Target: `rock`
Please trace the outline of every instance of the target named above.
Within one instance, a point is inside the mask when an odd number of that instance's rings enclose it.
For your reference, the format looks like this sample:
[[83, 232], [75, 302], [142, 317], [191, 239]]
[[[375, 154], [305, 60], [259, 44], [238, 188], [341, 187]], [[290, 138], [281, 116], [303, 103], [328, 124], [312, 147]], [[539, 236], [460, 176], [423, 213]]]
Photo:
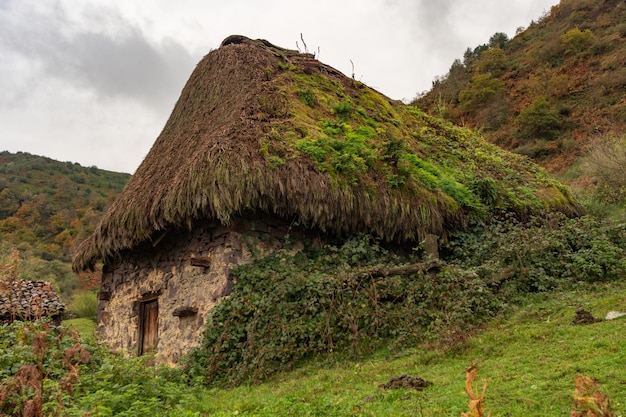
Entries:
[[626, 316], [626, 313], [622, 312], [615, 311], [611, 311], [609, 312], [608, 312], [605, 318], [605, 320], [612, 320], [616, 319], [620, 317]]

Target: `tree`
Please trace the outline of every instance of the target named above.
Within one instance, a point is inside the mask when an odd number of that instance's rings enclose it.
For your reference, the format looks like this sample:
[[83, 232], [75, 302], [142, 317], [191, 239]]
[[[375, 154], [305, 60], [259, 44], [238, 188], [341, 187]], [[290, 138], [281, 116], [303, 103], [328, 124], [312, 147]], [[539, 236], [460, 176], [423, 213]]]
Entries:
[[509, 40], [509, 39], [506, 33], [500, 32], [496, 32], [489, 40], [489, 46], [492, 48], [498, 48], [503, 49], [506, 45]]
[[459, 94], [459, 101], [463, 110], [472, 110], [483, 105], [496, 96], [504, 92], [504, 84], [500, 79], [492, 77], [491, 73], [487, 73], [483, 74], [475, 74], [472, 79], [468, 88], [460, 91]]

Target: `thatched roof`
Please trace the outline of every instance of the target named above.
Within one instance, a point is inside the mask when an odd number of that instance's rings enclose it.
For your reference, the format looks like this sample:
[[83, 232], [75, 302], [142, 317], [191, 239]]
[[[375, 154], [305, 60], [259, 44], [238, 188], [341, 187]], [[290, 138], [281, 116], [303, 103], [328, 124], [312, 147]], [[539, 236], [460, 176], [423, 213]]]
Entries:
[[83, 243], [74, 258], [74, 270], [82, 270], [154, 236], [158, 231], [174, 226], [190, 225], [195, 219], [210, 218], [226, 224], [243, 211], [261, 211], [290, 218], [331, 233], [370, 232], [391, 240], [418, 239], [426, 233], [444, 234], [446, 230], [464, 225], [468, 215], [481, 215], [488, 211], [513, 211], [523, 215], [555, 209], [574, 214], [580, 210], [567, 191], [531, 162], [487, 144], [478, 134], [430, 117], [414, 108], [392, 100], [320, 62], [311, 55], [276, 47], [268, 42], [233, 35], [198, 63], [156, 142], [123, 191], [104, 216], [92, 236]]

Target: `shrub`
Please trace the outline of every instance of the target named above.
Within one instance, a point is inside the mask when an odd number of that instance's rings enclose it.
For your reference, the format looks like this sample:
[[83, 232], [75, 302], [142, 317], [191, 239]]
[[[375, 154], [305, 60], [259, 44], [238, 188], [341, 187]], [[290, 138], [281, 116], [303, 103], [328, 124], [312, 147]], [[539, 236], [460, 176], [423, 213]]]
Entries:
[[417, 272], [409, 275], [381, 276], [370, 272], [374, 270], [387, 269], [402, 262], [368, 236], [360, 236], [348, 240], [341, 246], [327, 246], [317, 254], [298, 253], [294, 255], [280, 251], [247, 265], [238, 266], [233, 272], [237, 278], [233, 294], [212, 310], [207, 322], [200, 347], [190, 355], [187, 368], [190, 378], [202, 377], [209, 384], [228, 385], [267, 379], [276, 372], [294, 367], [299, 360], [313, 355], [335, 352], [360, 356], [391, 340], [399, 344], [424, 339], [428, 333], [452, 324], [464, 329], [492, 315], [498, 308], [497, 300], [477, 274], [454, 266], [443, 268], [437, 276]]
[[[350, 238], [340, 246], [329, 245], [315, 253], [279, 251], [233, 270], [237, 280], [232, 295], [211, 311], [199, 347], [187, 358], [186, 373], [191, 380], [200, 379], [211, 385], [235, 385], [240, 383], [266, 380], [278, 371], [292, 369], [302, 359], [331, 353], [360, 357], [385, 344], [401, 345], [445, 336], [446, 329], [461, 329], [465, 332], [489, 318], [513, 300], [527, 293], [567, 288], [578, 284], [618, 279], [626, 270], [626, 229], [603, 224], [590, 216], [570, 219], [560, 215], [552, 215], [545, 219], [535, 219], [523, 224], [511, 217], [453, 235], [442, 253], [454, 263], [441, 267], [437, 273], [420, 271], [408, 274], [378, 273], [415, 260], [415, 254], [401, 258], [392, 254], [367, 235]], [[489, 182], [475, 182], [487, 200], [498, 196], [496, 191]]]
[[583, 31], [576, 27], [563, 34], [560, 38], [561, 43], [565, 48], [567, 53], [577, 53], [582, 51], [590, 47], [594, 44], [596, 38], [594, 34], [588, 28]]
[[55, 332], [49, 321], [26, 322], [16, 321], [11, 324], [0, 326], [0, 400], [0, 415], [23, 415], [36, 416], [58, 414], [51, 411], [59, 411], [59, 416], [65, 400], [72, 395], [74, 388], [79, 382], [79, 376], [85, 365], [91, 361], [91, 357], [87, 349], [81, 343], [77, 333], [64, 329]]
[[596, 186], [596, 194], [602, 200], [609, 203], [617, 203], [626, 201], [626, 137], [621, 138], [609, 137], [600, 140], [593, 144], [587, 155], [583, 160], [584, 173], [592, 179]]
[[350, 103], [346, 101], [339, 101], [331, 106], [332, 111], [336, 116], [345, 118], [349, 116], [354, 110], [354, 108], [351, 103]]
[[560, 130], [562, 126], [562, 121], [558, 110], [550, 105], [545, 97], [539, 96], [532, 104], [527, 107], [519, 114], [515, 120], [518, 136], [525, 139], [545, 139], [550, 140], [554, 139], [560, 134]]
[[561, 215], [552, 215], [545, 219], [536, 218], [527, 224], [520, 223], [512, 217], [492, 222], [475, 230], [459, 232], [451, 239], [448, 248], [452, 251], [451, 255], [465, 268], [474, 268], [481, 277], [496, 286], [507, 294], [520, 294], [569, 287], [580, 282], [595, 282], [619, 279], [626, 270], [626, 234], [623, 226], [604, 224], [591, 216], [569, 219]]
[[197, 401], [196, 391], [184, 384], [180, 370], [154, 366], [154, 358], [148, 355], [136, 358], [127, 358], [107, 352], [103, 348], [84, 344], [76, 331], [63, 327], [55, 328], [47, 321], [25, 322], [17, 321], [9, 325], [0, 325], [0, 416], [50, 416], [54, 415], [73, 416], [95, 415], [108, 416], [170, 415], [173, 410], [185, 410], [189, 401]]
[[482, 53], [480, 57], [476, 63], [476, 71], [480, 73], [490, 73], [494, 76], [500, 76], [506, 70], [507, 64], [506, 57], [502, 49], [498, 48], [490, 48], [490, 49]]
[[318, 103], [317, 96], [316, 98], [315, 94], [311, 88], [307, 88], [306, 90], [298, 90], [297, 93], [299, 99], [305, 104], [310, 107], [315, 107]]

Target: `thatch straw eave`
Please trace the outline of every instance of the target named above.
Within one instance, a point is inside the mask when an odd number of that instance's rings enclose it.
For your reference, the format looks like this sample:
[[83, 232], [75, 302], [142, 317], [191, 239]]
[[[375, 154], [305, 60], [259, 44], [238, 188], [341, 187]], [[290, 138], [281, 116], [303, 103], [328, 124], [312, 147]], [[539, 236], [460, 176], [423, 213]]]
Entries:
[[[543, 208], [576, 212], [578, 207], [567, 193], [556, 189], [553, 181], [537, 175], [529, 164], [488, 145], [474, 133], [451, 126], [393, 101], [314, 59], [309, 55], [278, 48], [266, 41], [255, 41], [237, 36], [228, 38], [220, 48], [209, 53], [196, 67], [156, 142], [119, 197], [104, 215], [92, 236], [81, 245], [74, 259], [74, 270], [82, 270], [151, 238], [160, 231], [172, 227], [190, 227], [195, 220], [208, 219], [226, 224], [241, 213], [259, 211], [285, 218], [296, 218], [302, 223], [332, 233], [370, 232], [389, 240], [416, 240], [429, 233], [443, 235], [447, 230], [463, 226], [468, 211], [482, 212], [499, 203], [500, 210], [539, 210]], [[523, 183], [540, 197], [531, 202], [515, 198], [513, 188]], [[473, 182], [493, 190], [493, 202], [486, 202], [471, 189]], [[552, 202], [543, 201], [544, 196], [552, 196]], [[485, 184], [480, 182], [483, 175], [489, 179]]]

